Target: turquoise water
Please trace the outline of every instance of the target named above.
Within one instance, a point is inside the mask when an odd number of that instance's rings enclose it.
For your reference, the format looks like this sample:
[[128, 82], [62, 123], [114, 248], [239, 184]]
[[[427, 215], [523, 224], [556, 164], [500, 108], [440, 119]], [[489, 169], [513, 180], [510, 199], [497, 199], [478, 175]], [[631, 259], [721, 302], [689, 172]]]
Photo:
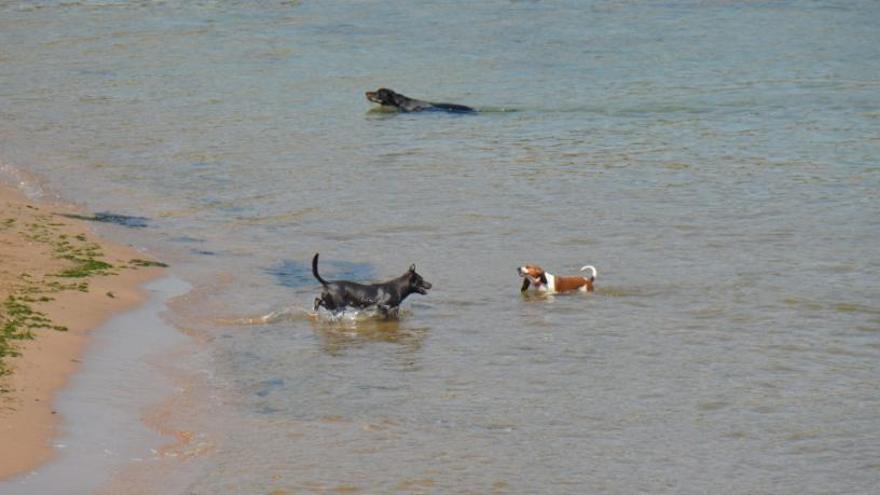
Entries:
[[[198, 377], [194, 404], [175, 419], [211, 447], [194, 462], [163, 462], [163, 474], [152, 479], [170, 493], [250, 493], [320, 491], [475, 493], [870, 493], [880, 480], [880, 369], [880, 253], [880, 3], [866, 1], [694, 2], [45, 2], [0, 2], [0, 163], [7, 176], [38, 175], [27, 187], [82, 203], [89, 210], [147, 217], [146, 229], [105, 228], [107, 233], [155, 252], [195, 289], [168, 319], [204, 341], [201, 351], [178, 365]], [[400, 321], [328, 325], [306, 316], [318, 289], [307, 264], [320, 251], [324, 277], [375, 280], [397, 277], [413, 262], [435, 290], [407, 300]], [[564, 275], [590, 263], [600, 270], [594, 295], [521, 298], [515, 268], [527, 262]], [[465, 104], [482, 110], [477, 116], [373, 112], [363, 93], [382, 85], [416, 98]]]

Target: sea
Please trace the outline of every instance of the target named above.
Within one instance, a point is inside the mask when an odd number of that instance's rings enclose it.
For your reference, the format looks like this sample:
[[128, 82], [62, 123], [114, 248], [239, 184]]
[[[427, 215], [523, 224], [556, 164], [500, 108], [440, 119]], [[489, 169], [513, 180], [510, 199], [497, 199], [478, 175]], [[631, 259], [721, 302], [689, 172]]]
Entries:
[[[173, 381], [172, 398], [143, 410], [173, 447], [153, 447], [119, 461], [100, 484], [105, 493], [256, 494], [316, 493], [593, 494], [871, 494], [880, 486], [880, 3], [872, 0], [242, 1], [200, 0], [1, 0], [0, 5], [0, 174], [34, 198], [63, 198], [99, 215], [98, 233], [135, 246], [169, 265], [174, 287], [188, 287], [168, 301], [161, 318], [189, 343], [152, 363], [156, 375]], [[397, 278], [412, 265], [434, 288], [404, 301], [397, 319], [314, 314], [313, 303], [321, 288], [310, 272], [315, 252], [324, 278], [369, 282]], [[534, 263], [557, 275], [576, 275], [586, 263], [598, 268], [593, 294], [522, 295], [516, 267]], [[476, 114], [400, 113], [379, 109], [363, 95], [383, 86], [414, 98], [473, 106]], [[66, 479], [56, 493], [89, 493], [98, 488]]]

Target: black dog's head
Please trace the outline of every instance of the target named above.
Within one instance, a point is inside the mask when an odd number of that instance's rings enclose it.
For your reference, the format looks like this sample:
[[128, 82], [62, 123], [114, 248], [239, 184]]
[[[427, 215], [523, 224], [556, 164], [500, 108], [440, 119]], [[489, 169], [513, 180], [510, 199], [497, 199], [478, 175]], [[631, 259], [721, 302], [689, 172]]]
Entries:
[[392, 106], [397, 106], [397, 102], [396, 97], [399, 95], [392, 90], [385, 88], [381, 88], [374, 92], [366, 92], [366, 97], [369, 101], [383, 105]]
[[432, 284], [423, 279], [416, 271], [415, 265], [413, 264], [405, 275], [408, 281], [410, 291], [423, 295], [426, 295], [428, 290], [432, 288]]

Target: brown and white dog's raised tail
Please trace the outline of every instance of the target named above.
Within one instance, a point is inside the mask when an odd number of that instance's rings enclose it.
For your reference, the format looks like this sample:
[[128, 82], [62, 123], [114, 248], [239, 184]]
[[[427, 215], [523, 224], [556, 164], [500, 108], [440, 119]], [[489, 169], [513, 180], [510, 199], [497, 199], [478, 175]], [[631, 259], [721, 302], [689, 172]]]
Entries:
[[582, 271], [589, 269], [593, 272], [589, 279], [590, 281], [594, 281], [597, 275], [597, 269], [592, 265], [585, 265], [579, 270]]
[[540, 267], [536, 265], [525, 265], [516, 269], [518, 273], [524, 280], [520, 291], [524, 292], [532, 285], [537, 291], [552, 293], [576, 290], [587, 292], [591, 292], [594, 290], [593, 283], [597, 275], [597, 271], [595, 267], [591, 265], [586, 265], [581, 268], [581, 271], [590, 269], [592, 273], [589, 278], [580, 276], [555, 276], [545, 271]]

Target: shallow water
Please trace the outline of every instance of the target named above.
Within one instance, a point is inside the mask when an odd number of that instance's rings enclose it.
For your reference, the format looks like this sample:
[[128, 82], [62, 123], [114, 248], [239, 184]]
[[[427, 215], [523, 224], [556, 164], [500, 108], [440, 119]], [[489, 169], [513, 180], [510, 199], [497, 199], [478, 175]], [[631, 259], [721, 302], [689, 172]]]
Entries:
[[12, 495], [67, 493], [71, 494], [92, 493], [118, 473], [129, 466], [149, 462], [163, 445], [170, 442], [142, 423], [140, 411], [160, 401], [174, 390], [167, 377], [157, 376], [154, 364], [186, 341], [181, 334], [162, 322], [160, 316], [168, 299], [186, 292], [189, 286], [175, 278], [165, 278], [146, 284], [145, 289], [151, 300], [135, 310], [110, 319], [93, 333], [93, 341], [86, 351], [82, 366], [65, 389], [58, 394], [53, 409], [61, 415], [62, 421], [58, 437], [52, 440], [52, 444], [59, 454], [51, 461], [11, 480], [0, 482], [0, 494]]
[[[196, 289], [169, 319], [206, 337], [204, 349], [187, 371], [204, 375], [211, 399], [183, 414], [217, 447], [199, 463], [180, 463], [186, 483], [167, 490], [190, 493], [241, 493], [335, 489], [374, 492], [528, 493], [643, 492], [740, 493], [870, 493], [880, 480], [880, 288], [876, 282], [880, 266], [880, 165], [880, 7], [874, 2], [431, 2], [196, 2], [0, 2], [0, 161], [7, 170], [23, 169], [43, 176], [39, 187], [82, 202], [92, 211], [147, 218], [145, 228], [104, 227], [107, 233], [152, 249]], [[325, 279], [389, 280], [413, 263], [435, 289], [406, 301], [399, 321], [328, 325], [307, 316], [319, 287], [310, 277], [309, 260], [320, 251]], [[534, 262], [563, 275], [591, 263], [600, 270], [595, 294], [521, 298], [515, 266]], [[374, 112], [362, 93], [382, 85], [416, 98], [467, 104], [483, 110], [476, 116]]]

